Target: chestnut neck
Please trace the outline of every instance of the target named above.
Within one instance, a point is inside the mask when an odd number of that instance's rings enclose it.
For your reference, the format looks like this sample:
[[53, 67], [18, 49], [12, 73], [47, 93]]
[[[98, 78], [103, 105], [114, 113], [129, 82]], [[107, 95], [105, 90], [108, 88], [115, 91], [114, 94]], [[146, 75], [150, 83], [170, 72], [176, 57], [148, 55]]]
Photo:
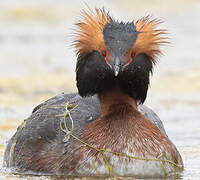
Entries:
[[105, 116], [105, 115], [109, 114], [109, 111], [110, 107], [114, 105], [127, 104], [131, 106], [132, 106], [133, 109], [137, 110], [137, 104], [135, 100], [126, 94], [124, 93], [119, 89], [112, 89], [98, 94], [98, 98], [100, 102], [101, 112], [101, 117]]

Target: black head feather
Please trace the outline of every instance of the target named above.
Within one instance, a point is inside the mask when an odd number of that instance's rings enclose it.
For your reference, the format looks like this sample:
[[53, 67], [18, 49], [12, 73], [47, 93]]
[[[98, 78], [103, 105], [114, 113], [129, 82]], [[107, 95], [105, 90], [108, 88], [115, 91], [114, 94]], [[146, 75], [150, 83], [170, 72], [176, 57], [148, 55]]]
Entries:
[[79, 93], [82, 97], [90, 96], [100, 92], [105, 91], [111, 88], [115, 82], [114, 75], [114, 74], [111, 69], [106, 63], [103, 57], [104, 56], [101, 56], [99, 52], [95, 51], [92, 52], [87, 55], [83, 56], [79, 55], [76, 68], [76, 76], [77, 86]]
[[150, 81], [149, 80], [149, 76], [151, 72], [152, 74], [153, 65], [151, 61], [150, 62], [150, 57], [145, 54], [140, 54], [136, 56], [132, 62], [121, 71], [120, 72], [118, 78], [118, 83], [122, 91], [127, 94], [134, 99], [139, 103], [143, 103], [144, 102], [146, 98], [149, 85]]
[[106, 47], [112, 54], [119, 55], [124, 55], [127, 51], [128, 50], [132, 48], [137, 37], [138, 33], [133, 23], [126, 23], [120, 22], [120, 23], [111, 19], [109, 23], [105, 25], [105, 26], [103, 30], [104, 39]]

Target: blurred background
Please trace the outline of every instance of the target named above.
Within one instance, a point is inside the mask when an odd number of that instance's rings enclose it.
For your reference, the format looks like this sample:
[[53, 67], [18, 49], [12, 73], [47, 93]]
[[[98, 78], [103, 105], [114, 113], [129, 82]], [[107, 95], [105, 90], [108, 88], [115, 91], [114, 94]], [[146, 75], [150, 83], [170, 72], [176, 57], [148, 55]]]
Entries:
[[[170, 0], [166, 1], [154, 0], [111, 0], [107, 1], [103, 0], [88, 0], [84, 1], [76, 0], [71, 1], [67, 0], [28, 0], [1, 0], [0, 5], [0, 169], [2, 167], [3, 153], [7, 141], [15, 131], [17, 127], [25, 118], [29, 116], [33, 108], [38, 104], [59, 93], [76, 91], [75, 80], [75, 68], [76, 58], [74, 50], [72, 46], [73, 37], [72, 37], [74, 25], [80, 17], [80, 10], [86, 7], [85, 2], [91, 7], [104, 7], [117, 19], [125, 21], [129, 21], [136, 20], [149, 14], [156, 18], [161, 18], [164, 22], [160, 27], [168, 30], [170, 40], [171, 44], [163, 50], [164, 54], [155, 68], [153, 76], [151, 80], [151, 86], [145, 104], [152, 108], [161, 118], [165, 126], [167, 132], [170, 138], [177, 146], [183, 158], [185, 166], [182, 179], [200, 179], [200, 73], [200, 56], [199, 52], [200, 48], [200, 0]], [[24, 179], [14, 176], [9, 176], [3, 168], [0, 171], [0, 179]]]

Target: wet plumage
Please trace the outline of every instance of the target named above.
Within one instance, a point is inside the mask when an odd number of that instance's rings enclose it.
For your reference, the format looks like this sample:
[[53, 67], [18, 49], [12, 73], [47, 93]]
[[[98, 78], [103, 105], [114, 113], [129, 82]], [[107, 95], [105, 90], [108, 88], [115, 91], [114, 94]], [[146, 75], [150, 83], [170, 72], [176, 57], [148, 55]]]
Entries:
[[[56, 96], [40, 105], [36, 107], [30, 117], [25, 120], [14, 135], [9, 142], [5, 152], [4, 161], [5, 166], [10, 167], [14, 167], [17, 171], [22, 172], [32, 171], [42, 173], [65, 174], [79, 176], [103, 176], [103, 177], [116, 175], [123, 176], [146, 177], [159, 177], [164, 176], [182, 169], [182, 160], [180, 155], [176, 148], [168, 138], [166, 134], [161, 121], [154, 112], [142, 104], [145, 101], [150, 81], [149, 77], [152, 72], [158, 56], [162, 53], [160, 46], [168, 43], [165, 30], [156, 29], [160, 21], [146, 17], [134, 22], [125, 23], [116, 21], [103, 9], [101, 10], [95, 9], [95, 10], [83, 11], [83, 17], [77, 24], [77, 29], [75, 33], [76, 38], [74, 45], [77, 51], [76, 80], [79, 94], [63, 94]], [[62, 130], [62, 124], [66, 117], [66, 127], [73, 130], [73, 137]], [[66, 113], [66, 104], [70, 104], [71, 108], [70, 115]], [[163, 159], [162, 163], [163, 169], [158, 161], [149, 160], [158, 158]], [[102, 157], [101, 149], [105, 150]], [[136, 159], [130, 157], [137, 157]]]

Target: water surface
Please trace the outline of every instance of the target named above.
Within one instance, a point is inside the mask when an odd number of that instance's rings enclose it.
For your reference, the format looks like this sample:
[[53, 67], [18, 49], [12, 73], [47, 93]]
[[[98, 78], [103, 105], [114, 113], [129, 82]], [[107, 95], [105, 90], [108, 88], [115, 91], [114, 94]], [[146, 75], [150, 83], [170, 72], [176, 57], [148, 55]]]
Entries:
[[[6, 143], [13, 134], [18, 126], [31, 112], [36, 105], [61, 92], [71, 92], [76, 91], [75, 82], [74, 69], [76, 60], [74, 51], [70, 45], [72, 40], [71, 34], [73, 26], [72, 25], [78, 17], [79, 11], [85, 5], [76, 0], [72, 4], [62, 1], [55, 3], [49, 0], [42, 1], [34, 1], [17, 3], [17, 1], [6, 1], [0, 5], [0, 50], [0, 129], [0, 167], [2, 167], [3, 157], [3, 153]], [[200, 56], [199, 52], [200, 42], [200, 25], [199, 21], [200, 13], [200, 6], [198, 1], [183, 1], [187, 4], [181, 4], [180, 1], [170, 1], [165, 4], [153, 0], [143, 4], [139, 1], [129, 1], [130, 5], [125, 4], [120, 1], [111, 1], [107, 2], [101, 1], [94, 1], [90, 4], [100, 6], [104, 5], [110, 10], [112, 14], [127, 20], [132, 20], [133, 17], [140, 17], [145, 15], [149, 12], [155, 16], [162, 18], [165, 22], [162, 27], [169, 30], [170, 41], [172, 41], [170, 47], [165, 48], [164, 55], [155, 68], [154, 74], [147, 100], [145, 104], [152, 108], [159, 116], [162, 120], [165, 126], [168, 135], [172, 141], [176, 145], [182, 156], [185, 168], [181, 178], [187, 180], [189, 179], [196, 180], [200, 179], [200, 80]], [[1, 168], [0, 175], [0, 179], [5, 180], [15, 180], [56, 179], [59, 177], [33, 176], [22, 176], [9, 174], [7, 170]]]

